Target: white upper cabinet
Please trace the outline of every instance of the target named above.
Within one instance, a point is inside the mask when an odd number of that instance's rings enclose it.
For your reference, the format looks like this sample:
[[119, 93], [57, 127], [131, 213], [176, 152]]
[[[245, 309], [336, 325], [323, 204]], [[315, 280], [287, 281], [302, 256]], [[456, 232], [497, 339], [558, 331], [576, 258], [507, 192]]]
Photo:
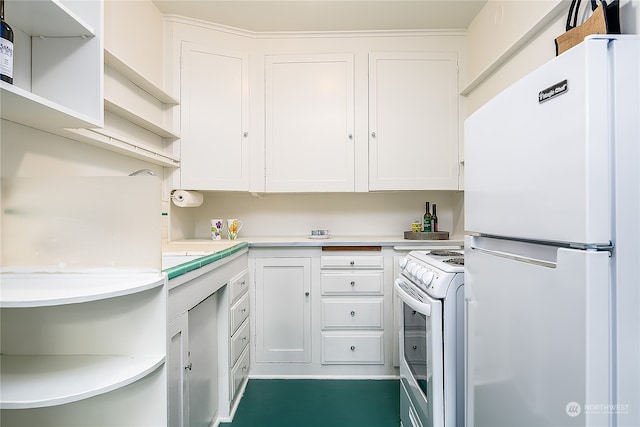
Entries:
[[195, 43], [183, 42], [181, 53], [181, 143], [180, 154], [181, 158], [180, 187], [187, 189], [212, 190], [249, 190], [249, 146], [248, 119], [249, 115], [248, 54], [218, 49]]
[[265, 79], [266, 119], [265, 151], [266, 159], [266, 192], [331, 192], [354, 191], [354, 62], [352, 54], [316, 54], [312, 55], [275, 55], [266, 57]]
[[457, 190], [459, 165], [458, 154], [458, 64], [456, 52], [387, 52], [369, 54], [369, 190]]
[[63, 3], [57, 0], [37, 1], [5, 1], [5, 19], [11, 26], [14, 32], [14, 80], [13, 85], [0, 81], [1, 118], [39, 129], [49, 130], [70, 127], [102, 126], [103, 120], [103, 42], [102, 38], [103, 12], [103, 2], [96, 0]]

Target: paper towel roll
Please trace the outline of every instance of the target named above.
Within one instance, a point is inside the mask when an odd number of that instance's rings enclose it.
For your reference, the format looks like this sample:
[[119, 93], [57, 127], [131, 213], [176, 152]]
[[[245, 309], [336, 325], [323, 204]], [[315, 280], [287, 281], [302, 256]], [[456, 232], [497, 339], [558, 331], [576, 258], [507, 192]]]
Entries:
[[183, 207], [197, 207], [203, 204], [203, 194], [195, 191], [181, 190], [175, 190], [172, 194], [172, 198], [173, 202], [176, 206]]

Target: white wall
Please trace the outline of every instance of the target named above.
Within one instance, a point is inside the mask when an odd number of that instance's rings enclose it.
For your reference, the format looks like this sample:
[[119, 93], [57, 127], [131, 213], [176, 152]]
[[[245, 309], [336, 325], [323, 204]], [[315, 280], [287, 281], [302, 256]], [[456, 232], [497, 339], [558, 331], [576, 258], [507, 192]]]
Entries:
[[172, 221], [171, 238], [176, 241], [186, 237], [205, 239], [210, 239], [210, 219], [240, 218], [244, 224], [239, 237], [307, 236], [311, 229], [329, 229], [335, 236], [384, 236], [402, 238], [404, 231], [409, 231], [412, 220], [423, 217], [426, 201], [437, 204], [440, 229], [449, 232], [452, 237], [462, 238], [462, 231], [457, 212], [460, 208], [462, 192], [438, 192], [416, 191], [414, 192], [311, 194], [278, 194], [254, 195], [247, 193], [205, 193], [205, 203], [199, 208], [185, 208], [171, 207], [171, 215], [179, 217], [181, 221]]
[[[555, 57], [555, 38], [565, 32], [566, 18], [570, 1], [552, 0], [489, 0], [485, 6], [468, 28], [468, 81], [472, 82], [484, 73], [489, 72], [467, 96], [467, 111], [469, 115], [498, 93], [528, 73]], [[620, 0], [621, 27], [624, 34], [640, 34], [640, 0]]]

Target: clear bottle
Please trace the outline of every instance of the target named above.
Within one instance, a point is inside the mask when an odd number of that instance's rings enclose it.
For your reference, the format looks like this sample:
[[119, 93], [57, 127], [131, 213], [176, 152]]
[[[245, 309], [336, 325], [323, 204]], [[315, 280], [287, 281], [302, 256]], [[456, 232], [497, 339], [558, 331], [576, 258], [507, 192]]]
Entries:
[[436, 204], [433, 204], [432, 209], [432, 231], [435, 232], [439, 231], [438, 220], [437, 213], [437, 209]]
[[430, 202], [426, 202], [426, 207], [425, 212], [423, 218], [423, 232], [431, 232], [432, 230], [432, 215], [430, 211]]
[[11, 84], [13, 83], [13, 62], [14, 47], [13, 43], [14, 39], [14, 34], [11, 27], [4, 19], [4, 0], [0, 0], [0, 80], [4, 81]]

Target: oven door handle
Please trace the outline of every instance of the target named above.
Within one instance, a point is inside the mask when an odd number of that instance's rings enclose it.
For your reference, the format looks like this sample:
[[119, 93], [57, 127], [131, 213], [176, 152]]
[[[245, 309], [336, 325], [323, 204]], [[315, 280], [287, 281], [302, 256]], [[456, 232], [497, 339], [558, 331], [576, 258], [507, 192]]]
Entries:
[[430, 304], [419, 301], [407, 293], [399, 284], [403, 282], [402, 279], [396, 279], [394, 282], [394, 286], [396, 291], [404, 303], [405, 303], [418, 312], [426, 316], [430, 317], [431, 313], [431, 306]]

